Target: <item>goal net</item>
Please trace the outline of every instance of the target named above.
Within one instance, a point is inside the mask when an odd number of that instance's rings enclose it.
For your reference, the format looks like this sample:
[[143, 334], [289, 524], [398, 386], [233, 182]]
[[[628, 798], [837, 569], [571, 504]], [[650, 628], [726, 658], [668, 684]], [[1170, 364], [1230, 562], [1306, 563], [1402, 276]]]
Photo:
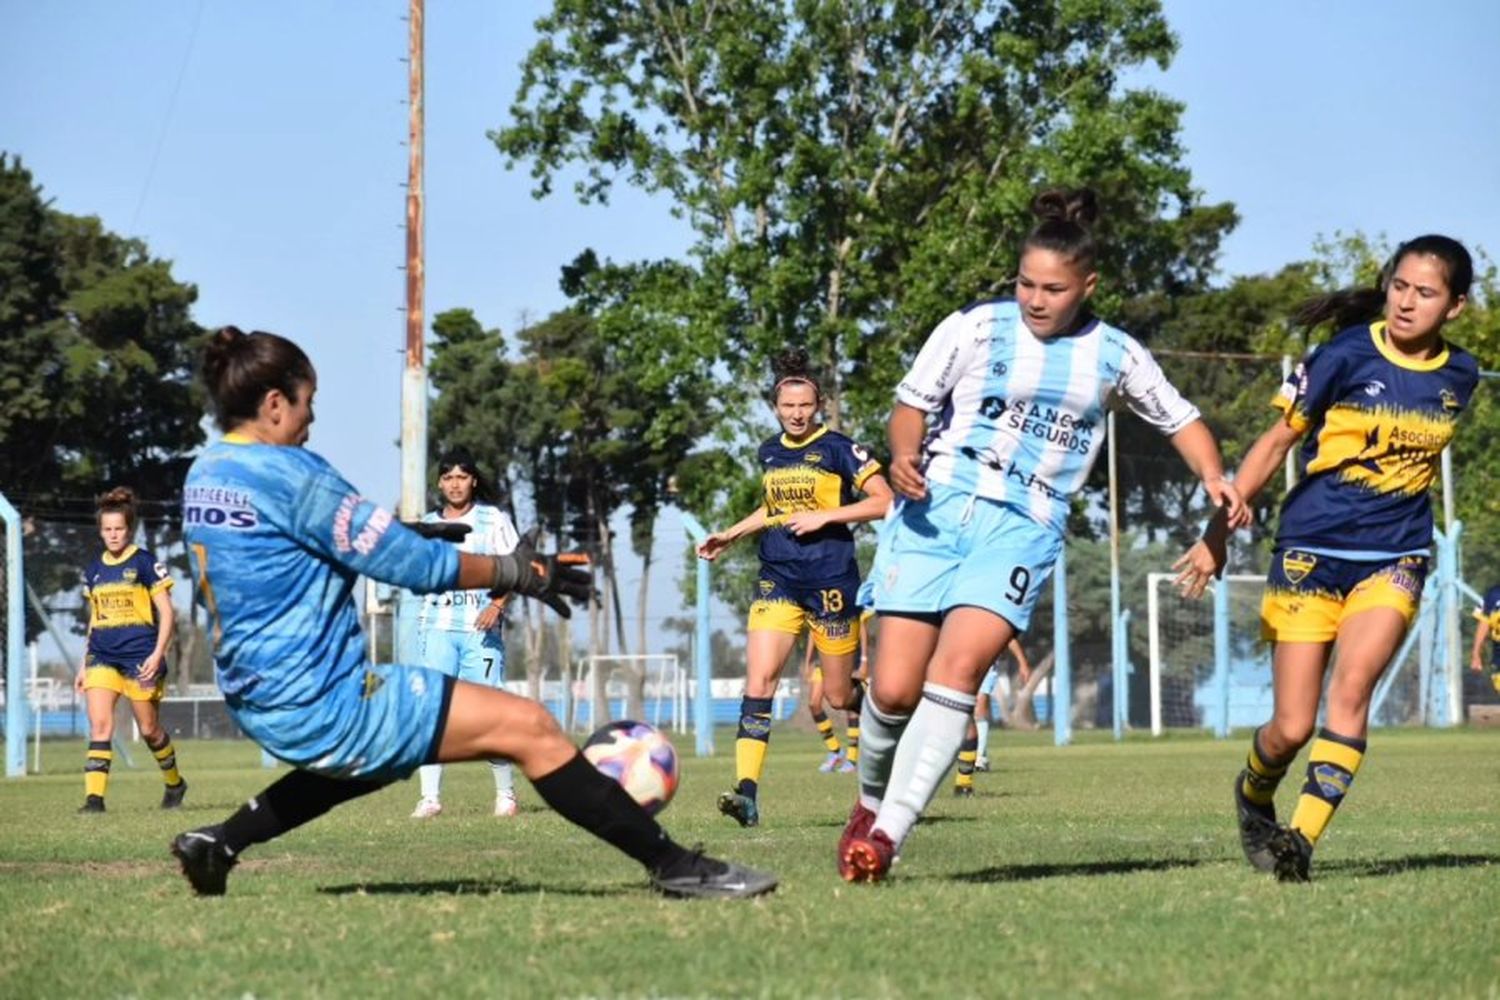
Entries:
[[1211, 589], [1199, 600], [1186, 600], [1177, 594], [1173, 573], [1159, 572], [1148, 574], [1149, 681], [1152, 734], [1159, 735], [1167, 728], [1207, 728], [1225, 736], [1231, 728], [1256, 726], [1271, 716], [1272, 686], [1270, 647], [1260, 639], [1259, 612], [1264, 576], [1245, 574], [1227, 575], [1221, 584], [1226, 590], [1221, 598]]
[[571, 704], [563, 710], [573, 729], [592, 730], [612, 720], [629, 719], [649, 723], [659, 729], [679, 733], [687, 732], [689, 694], [686, 670], [680, 664], [676, 654], [602, 655], [586, 656], [579, 665], [577, 680], [572, 686]]

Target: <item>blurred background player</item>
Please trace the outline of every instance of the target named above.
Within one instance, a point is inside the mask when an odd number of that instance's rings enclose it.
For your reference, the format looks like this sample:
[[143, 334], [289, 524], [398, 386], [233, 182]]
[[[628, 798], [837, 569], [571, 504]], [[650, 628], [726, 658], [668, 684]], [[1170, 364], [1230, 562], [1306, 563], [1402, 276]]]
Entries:
[[84, 591], [90, 611], [85, 654], [75, 679], [75, 689], [85, 696], [90, 735], [85, 767], [85, 801], [79, 812], [103, 812], [112, 759], [115, 707], [122, 693], [128, 700], [141, 735], [157, 761], [165, 783], [161, 808], [176, 808], [182, 803], [187, 787], [179, 772], [170, 736], [160, 724], [158, 705], [164, 693], [166, 677], [165, 654], [173, 635], [175, 617], [169, 594], [172, 583], [166, 567], [150, 552], [133, 544], [137, 521], [135, 498], [129, 487], [116, 487], [96, 499], [96, 519], [105, 551], [84, 569]]
[[[977, 771], [989, 771], [988, 743], [991, 726], [992, 699], [1002, 673], [1003, 655], [993, 662], [982, 680], [977, 694], [973, 716], [958, 753], [955, 777], [955, 796], [966, 797], [973, 795], [973, 774]], [[1018, 640], [1013, 638], [1006, 649], [1017, 660], [1019, 681], [1023, 685], [1030, 680], [1031, 667]]]
[[622, 787], [589, 764], [541, 703], [414, 665], [369, 663], [352, 592], [360, 575], [422, 593], [482, 588], [538, 598], [566, 618], [571, 613], [566, 599], [587, 600], [592, 593], [588, 574], [523, 544], [513, 554], [472, 555], [422, 535], [444, 534], [449, 525], [418, 524], [410, 531], [354, 489], [326, 461], [305, 448], [313, 418], [316, 373], [304, 352], [285, 337], [227, 327], [213, 333], [204, 351], [202, 374], [223, 438], [203, 450], [190, 468], [184, 488], [184, 522], [200, 590], [214, 626], [216, 675], [231, 717], [245, 734], [293, 768], [220, 823], [184, 832], [170, 846], [198, 895], [221, 895], [243, 850], [297, 828], [344, 802], [375, 792], [427, 763], [509, 758], [517, 764], [545, 802], [559, 814], [643, 864], [655, 889], [669, 896], [744, 898], [774, 890], [775, 877], [679, 847]]
[[[1312, 348], [1272, 401], [1284, 414], [1247, 452], [1234, 480], [1245, 498], [1253, 498], [1280, 469], [1289, 450], [1306, 435], [1301, 451], [1303, 476], [1282, 502], [1273, 557], [1261, 605], [1262, 638], [1273, 643], [1273, 717], [1254, 733], [1245, 768], [1234, 782], [1236, 815], [1246, 860], [1286, 881], [1307, 881], [1312, 854], [1363, 761], [1372, 693], [1415, 616], [1428, 568], [1434, 521], [1429, 493], [1445, 449], [1479, 379], [1474, 357], [1445, 341], [1441, 329], [1464, 309], [1474, 270], [1468, 250], [1451, 238], [1428, 234], [1401, 245], [1383, 270], [1380, 287], [1339, 291], [1303, 303], [1291, 321], [1310, 330], [1332, 319], [1339, 331], [1326, 343]], [[1217, 516], [1200, 542], [1177, 562], [1185, 595], [1200, 595], [1222, 558], [1228, 531]], [[1297, 753], [1313, 736], [1333, 647], [1339, 650], [1328, 681], [1325, 720], [1309, 752], [1305, 780], [1289, 825], [1276, 827], [1274, 793]]]
[[[452, 590], [424, 595], [418, 618], [422, 662], [430, 668], [473, 683], [502, 688], [505, 678], [505, 652], [502, 627], [506, 596], [491, 597], [483, 588], [468, 590]], [[458, 546], [460, 552], [498, 556], [514, 552], [520, 539], [511, 518], [494, 504], [495, 498], [468, 451], [456, 448], [443, 456], [439, 465], [439, 489], [443, 499], [442, 508], [423, 515], [422, 523], [462, 524], [470, 529]], [[420, 797], [412, 818], [430, 818], [441, 814], [441, 763], [419, 767]], [[506, 760], [492, 760], [491, 765], [496, 791], [494, 816], [507, 817], [517, 813], [512, 765]]]
[[1471, 669], [1475, 672], [1484, 672], [1482, 657], [1483, 647], [1487, 639], [1492, 642], [1491, 683], [1496, 691], [1500, 693], [1500, 584], [1488, 589], [1484, 595], [1482, 605], [1476, 609], [1474, 615], [1478, 622], [1471, 653]]
[[[1196, 408], [1170, 384], [1150, 354], [1134, 338], [1094, 317], [1086, 306], [1097, 284], [1094, 194], [1087, 190], [1050, 190], [1033, 199], [1038, 221], [1021, 248], [1015, 299], [976, 303], [951, 314], [934, 329], [899, 387], [889, 426], [892, 483], [901, 498], [881, 538], [872, 572], [881, 636], [861, 724], [860, 793], [839, 842], [836, 863], [848, 881], [879, 881], [954, 761], [971, 722], [982, 675], [1016, 635], [1023, 632], [1062, 546], [1072, 496], [1082, 487], [1103, 443], [1105, 407], [1120, 401], [1166, 436], [1203, 484], [1210, 502], [1232, 506], [1236, 524], [1248, 514], [1223, 476], [1218, 447]], [[938, 416], [930, 435], [926, 415]]]
[[761, 530], [759, 580], [749, 614], [746, 683], [736, 741], [736, 786], [719, 797], [719, 810], [748, 828], [759, 823], [758, 788], [768, 747], [774, 691], [797, 637], [806, 626], [818, 651], [826, 700], [845, 710], [854, 700], [853, 669], [858, 643], [855, 597], [860, 584], [851, 524], [879, 519], [887, 512], [892, 494], [874, 457], [849, 438], [820, 424], [821, 391], [809, 370], [806, 350], [785, 350], [773, 363], [774, 382], [769, 397], [783, 432], [761, 443], [758, 453], [764, 496], [762, 505], [730, 528], [712, 534], [697, 547], [698, 556], [711, 561], [738, 539]]
[[[809, 632], [806, 644], [802, 673], [809, 714], [828, 753], [818, 769], [824, 773], [838, 772], [843, 773], [852, 772], [855, 768], [853, 761], [857, 759], [857, 728], [852, 728], [854, 742], [850, 744], [850, 755], [846, 756], [845, 749], [834, 732], [834, 725], [824, 710], [825, 698], [822, 670], [815, 658], [816, 648]], [[855, 681], [859, 679], [856, 671]]]

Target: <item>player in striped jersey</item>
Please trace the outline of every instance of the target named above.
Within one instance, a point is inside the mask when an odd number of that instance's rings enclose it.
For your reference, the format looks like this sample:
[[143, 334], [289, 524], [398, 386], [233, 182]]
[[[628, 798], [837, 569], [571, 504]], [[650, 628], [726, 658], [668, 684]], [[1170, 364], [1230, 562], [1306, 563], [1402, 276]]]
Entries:
[[[1346, 290], [1312, 300], [1296, 310], [1292, 322], [1310, 329], [1332, 320], [1341, 332], [1311, 350], [1271, 403], [1284, 414], [1249, 449], [1235, 478], [1244, 497], [1254, 497], [1277, 472], [1291, 448], [1306, 435], [1300, 454], [1305, 475], [1283, 500], [1271, 567], [1261, 606], [1262, 637], [1273, 643], [1274, 708], [1272, 718], [1255, 732], [1245, 767], [1235, 779], [1234, 794], [1242, 848], [1250, 864], [1285, 881], [1307, 881], [1313, 849], [1345, 796], [1363, 760], [1373, 691], [1415, 617], [1428, 566], [1434, 521], [1429, 494], [1444, 450], [1478, 382], [1478, 362], [1442, 337], [1443, 326], [1463, 312], [1472, 279], [1472, 259], [1462, 243], [1430, 234], [1401, 245], [1387, 265], [1379, 288]], [[1223, 561], [1227, 527], [1216, 517], [1200, 542], [1178, 561], [1180, 585], [1188, 596], [1197, 596]], [[1287, 826], [1276, 826], [1274, 793], [1299, 750], [1313, 737], [1333, 647], [1339, 650], [1328, 680], [1325, 722], [1313, 741], [1297, 806]]]
[[1224, 479], [1218, 448], [1197, 410], [1168, 382], [1150, 354], [1127, 334], [1091, 315], [1086, 305], [1096, 286], [1095, 245], [1089, 227], [1096, 213], [1092, 191], [1051, 191], [1040, 193], [1032, 206], [1040, 220], [1022, 245], [1016, 299], [982, 302], [953, 313], [937, 326], [899, 386], [889, 425], [892, 483], [900, 498], [883, 534], [871, 574], [882, 635], [861, 722], [860, 792], [836, 852], [840, 873], [849, 881], [884, 880], [893, 858], [955, 759], [972, 715], [982, 676], [1013, 637], [1022, 632], [1061, 547], [1072, 496], [1083, 486], [1102, 443], [1104, 410], [1118, 400], [1169, 438], [1217, 505], [1226, 505], [1238, 524], [1247, 514], [1234, 488]]
[[[495, 688], [504, 687], [505, 655], [502, 632], [506, 596], [491, 596], [483, 588], [472, 590], [454, 589], [424, 595], [418, 618], [423, 664], [450, 676]], [[442, 509], [427, 512], [421, 520], [425, 523], [459, 523], [471, 529], [458, 546], [460, 552], [491, 555], [509, 554], [515, 550], [520, 539], [511, 518], [494, 504], [488, 487], [469, 452], [455, 448], [440, 459], [439, 489], [444, 499]], [[411, 817], [430, 818], [441, 814], [441, 763], [419, 767], [420, 799]], [[494, 816], [507, 817], [518, 813], [512, 766], [507, 760], [490, 761], [496, 788]]]

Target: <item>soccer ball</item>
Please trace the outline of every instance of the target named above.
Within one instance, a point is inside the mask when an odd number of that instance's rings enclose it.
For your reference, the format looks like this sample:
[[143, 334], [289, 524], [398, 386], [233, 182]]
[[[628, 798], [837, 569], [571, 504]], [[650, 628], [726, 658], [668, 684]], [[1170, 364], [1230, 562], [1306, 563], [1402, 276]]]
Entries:
[[654, 815], [666, 807], [675, 793], [679, 780], [678, 759], [673, 745], [663, 733], [648, 724], [631, 721], [617, 721], [605, 725], [593, 733], [584, 745], [582, 754], [600, 771], [615, 781], [650, 814]]

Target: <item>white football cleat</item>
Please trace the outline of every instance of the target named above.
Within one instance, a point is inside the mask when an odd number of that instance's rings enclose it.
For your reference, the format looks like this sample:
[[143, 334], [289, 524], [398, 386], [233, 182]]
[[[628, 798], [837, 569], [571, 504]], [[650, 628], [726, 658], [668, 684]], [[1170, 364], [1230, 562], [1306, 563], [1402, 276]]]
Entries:
[[495, 817], [511, 817], [518, 814], [518, 804], [514, 791], [505, 791], [497, 794], [494, 810]]
[[411, 818], [418, 819], [425, 819], [437, 817], [442, 811], [442, 805], [437, 798], [422, 797], [411, 814]]

